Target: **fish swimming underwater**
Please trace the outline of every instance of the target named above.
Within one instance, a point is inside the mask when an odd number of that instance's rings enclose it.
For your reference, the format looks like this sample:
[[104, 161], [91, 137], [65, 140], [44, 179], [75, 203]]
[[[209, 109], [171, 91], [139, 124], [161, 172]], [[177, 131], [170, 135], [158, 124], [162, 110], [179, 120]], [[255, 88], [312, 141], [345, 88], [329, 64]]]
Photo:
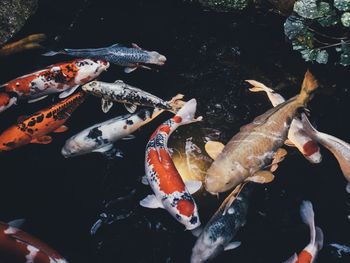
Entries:
[[211, 193], [225, 192], [247, 180], [261, 183], [265, 183], [273, 180], [274, 176], [269, 171], [261, 171], [268, 165], [278, 149], [283, 145], [287, 137], [289, 126], [298, 109], [305, 107], [310, 99], [311, 94], [317, 89], [318, 85], [312, 74], [307, 70], [302, 86], [300, 94], [273, 108], [258, 117], [251, 123], [242, 127], [238, 133], [222, 148], [220, 153], [216, 153], [216, 158], [207, 172], [205, 179], [205, 186], [207, 191]]
[[39, 43], [45, 41], [46, 39], [46, 35], [44, 34], [33, 34], [15, 42], [10, 43], [0, 48], [0, 56], [6, 56], [21, 52], [27, 50], [39, 48], [43, 48], [42, 47]]
[[[12, 80], [2, 85], [1, 86], [0, 90], [9, 93], [15, 93], [19, 99], [23, 99], [30, 100], [27, 102], [34, 102], [44, 98], [53, 93], [60, 93], [59, 98], [64, 98], [70, 95], [80, 86], [92, 80], [98, 76], [109, 67], [109, 63], [101, 60], [81, 59], [77, 59], [72, 61], [57, 64], [49, 66], [46, 68]], [[4, 107], [4, 104], [0, 104], [0, 107]]]
[[[116, 117], [101, 123], [96, 124], [82, 131], [68, 139], [62, 149], [61, 153], [66, 158], [85, 154], [93, 152], [97, 152], [105, 154], [108, 157], [121, 156], [121, 151], [115, 149], [113, 144], [120, 139], [131, 139], [135, 136], [130, 135], [144, 125], [150, 122], [164, 111], [159, 109], [143, 109], [133, 114], [128, 114]], [[176, 95], [169, 103], [175, 107], [176, 104], [182, 105], [182, 101], [183, 95]]]
[[302, 121], [305, 133], [319, 143], [329, 150], [336, 158], [340, 166], [342, 172], [348, 183], [346, 187], [346, 191], [350, 194], [350, 144], [340, 139], [328, 134], [317, 131], [311, 124], [305, 115], [306, 114], [302, 114]]
[[173, 106], [167, 101], [165, 101], [147, 92], [129, 85], [120, 80], [118, 80], [113, 83], [108, 83], [100, 81], [93, 81], [86, 84], [82, 87], [83, 90], [96, 96], [102, 98], [102, 109], [104, 113], [108, 112], [113, 105], [113, 102], [124, 103], [125, 107], [130, 113], [134, 113], [136, 110], [136, 106], [146, 106], [175, 112]]
[[297, 255], [296, 253], [290, 258], [283, 263], [311, 263], [315, 262], [318, 252], [322, 249], [323, 245], [324, 238], [322, 230], [318, 227], [315, 227], [314, 217], [314, 213], [312, 203], [309, 201], [303, 201], [300, 210], [301, 217], [303, 222], [309, 226], [310, 230], [310, 243]]
[[[290, 146], [295, 146], [304, 156], [309, 162], [314, 163], [319, 163], [323, 160], [320, 152], [320, 148], [318, 146], [316, 142], [303, 132], [303, 126], [300, 119], [295, 116], [290, 125], [290, 128], [288, 132], [288, 141], [285, 143]], [[285, 100], [281, 95], [277, 93], [272, 89], [267, 87], [263, 84], [259, 82], [252, 80], [247, 80], [247, 82], [254, 86], [249, 90], [253, 92], [257, 92], [264, 91], [267, 95], [271, 102], [274, 107], [284, 102]]]
[[102, 59], [114, 64], [124, 67], [126, 67], [124, 71], [127, 73], [129, 73], [135, 70], [139, 67], [150, 69], [145, 65], [147, 64], [164, 65], [166, 61], [166, 57], [162, 55], [155, 51], [150, 51], [144, 50], [137, 45], [133, 43], [131, 48], [126, 47], [119, 44], [115, 44], [108, 47], [101, 48], [79, 49], [66, 49], [56, 52], [52, 51], [42, 54], [45, 56], [53, 56], [59, 54], [63, 54], [76, 57], [87, 58]]
[[67, 130], [67, 128], [64, 124], [74, 111], [85, 99], [87, 93], [80, 91], [71, 96], [48, 108], [37, 112], [29, 116], [20, 117], [17, 123], [7, 129], [0, 134], [0, 151], [9, 151], [30, 143], [45, 144], [49, 144], [52, 140], [52, 136], [46, 135], [52, 132], [63, 132]]
[[11, 223], [7, 224], [0, 221], [0, 258], [4, 257], [7, 261], [0, 261], [3, 262], [17, 262], [40, 263], [68, 263], [60, 254], [38, 239], [14, 226], [11, 225]]
[[239, 246], [241, 242], [231, 242], [237, 232], [245, 223], [248, 210], [249, 199], [255, 184], [247, 182], [240, 185], [227, 197], [209, 221], [199, 236], [193, 248], [191, 258], [191, 263], [200, 263], [209, 261], [225, 250], [233, 249]]
[[149, 208], [165, 208], [177, 221], [185, 226], [188, 231], [196, 228], [200, 225], [200, 221], [196, 204], [190, 193], [196, 192], [201, 186], [201, 182], [192, 181], [185, 185], [173, 162], [168, 150], [167, 145], [169, 136], [180, 126], [202, 120], [201, 116], [195, 119], [195, 117], [197, 103], [195, 99], [191, 99], [180, 109], [174, 117], [160, 125], [156, 131], [152, 135], [146, 147], [145, 165], [146, 178], [155, 195], [149, 195], [144, 199], [140, 201], [140, 205]]

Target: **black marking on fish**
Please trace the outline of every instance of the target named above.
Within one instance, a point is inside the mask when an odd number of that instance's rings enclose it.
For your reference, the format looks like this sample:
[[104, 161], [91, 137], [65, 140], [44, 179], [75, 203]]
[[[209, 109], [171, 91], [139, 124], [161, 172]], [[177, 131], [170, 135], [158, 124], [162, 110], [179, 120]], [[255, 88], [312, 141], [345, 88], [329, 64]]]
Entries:
[[86, 136], [89, 138], [97, 141], [97, 139], [98, 137], [102, 136], [102, 131], [98, 129], [100, 128], [96, 127], [92, 129], [91, 129], [88, 135]]
[[132, 120], [128, 119], [127, 121], [126, 119], [126, 124], [129, 125], [133, 125], [134, 123]]

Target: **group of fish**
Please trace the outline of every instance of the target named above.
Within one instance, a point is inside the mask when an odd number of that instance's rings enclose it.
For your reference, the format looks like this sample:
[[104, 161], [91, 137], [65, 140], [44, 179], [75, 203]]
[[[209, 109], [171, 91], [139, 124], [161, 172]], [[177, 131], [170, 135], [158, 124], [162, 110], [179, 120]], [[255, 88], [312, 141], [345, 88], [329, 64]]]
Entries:
[[[321, 162], [319, 143], [330, 150], [335, 156], [346, 179], [350, 182], [350, 145], [334, 136], [319, 132], [309, 122], [305, 114], [298, 116], [297, 109], [305, 109], [314, 92], [318, 87], [318, 83], [308, 70], [305, 75], [300, 94], [286, 100], [272, 89], [256, 81], [248, 80], [252, 87], [251, 92], [266, 92], [274, 107], [241, 128], [239, 132], [225, 145], [220, 142], [208, 141], [205, 145], [206, 152], [213, 160], [202, 181], [183, 180], [173, 161], [171, 151], [167, 146], [169, 137], [180, 126], [202, 121], [202, 117], [196, 117], [197, 102], [194, 98], [186, 102], [182, 94], [177, 94], [168, 102], [147, 92], [129, 85], [120, 80], [110, 83], [94, 80], [112, 64], [125, 67], [125, 72], [129, 73], [140, 67], [148, 69], [150, 64], [163, 65], [167, 58], [157, 52], [144, 50], [135, 44], [130, 48], [117, 44], [108, 47], [93, 49], [66, 49], [57, 52], [51, 51], [43, 55], [50, 56], [60, 54], [79, 57], [71, 61], [56, 64], [12, 80], [2, 85], [0, 89], [0, 113], [23, 101], [32, 103], [56, 93], [61, 100], [56, 104], [28, 116], [20, 116], [16, 123], [3, 131], [0, 135], [0, 152], [9, 151], [30, 143], [47, 144], [52, 141], [51, 133], [68, 131], [65, 123], [79, 105], [83, 103], [88, 94], [100, 97], [102, 112], [108, 112], [114, 103], [123, 103], [129, 113], [94, 125], [85, 129], [67, 140], [61, 151], [62, 155], [67, 158], [94, 152], [103, 153], [107, 158], [122, 157], [122, 151], [114, 147], [115, 141], [133, 139], [132, 133], [158, 116], [165, 111], [172, 112], [174, 116], [159, 126], [149, 139], [145, 151], [145, 175], [142, 179], [143, 183], [150, 186], [153, 193], [139, 202], [141, 206], [149, 208], [162, 208], [168, 211], [172, 217], [198, 237], [192, 251], [191, 263], [206, 262], [214, 258], [223, 251], [238, 247], [241, 242], [233, 242], [234, 236], [244, 224], [248, 210], [249, 199], [255, 183], [263, 184], [273, 181], [274, 177], [273, 173], [287, 154], [282, 145], [295, 146], [312, 164]], [[23, 262], [54, 262], [58, 263], [67, 262], [63, 257], [43, 243], [30, 235], [18, 229], [18, 225], [1, 223], [0, 236], [0, 252], [10, 257], [16, 258]], [[323, 247], [323, 234], [320, 228], [315, 227], [313, 207], [309, 201], [304, 201], [301, 206], [301, 218], [310, 228], [310, 242], [299, 255], [295, 254], [285, 262], [314, 262], [318, 251]], [[223, 192], [231, 191], [217, 211], [203, 229], [201, 225], [199, 210], [192, 195], [203, 186], [210, 193], [216, 195]], [[350, 183], [346, 189], [350, 193]]]

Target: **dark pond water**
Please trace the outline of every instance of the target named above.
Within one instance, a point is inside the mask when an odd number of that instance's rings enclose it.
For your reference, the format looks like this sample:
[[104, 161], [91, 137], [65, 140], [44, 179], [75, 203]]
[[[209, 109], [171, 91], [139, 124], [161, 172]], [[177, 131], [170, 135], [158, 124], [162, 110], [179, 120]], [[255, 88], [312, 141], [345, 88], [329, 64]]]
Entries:
[[[312, 119], [321, 130], [350, 142], [348, 119], [350, 97], [348, 83], [349, 72], [343, 68], [308, 65], [291, 51], [284, 38], [282, 18], [270, 13], [248, 11], [241, 14], [223, 14], [204, 11], [197, 5], [168, 0], [135, 0], [115, 1], [109, 0], [46, 1], [42, 0], [38, 11], [17, 37], [41, 31], [49, 36], [47, 46], [54, 49], [66, 47], [100, 47], [119, 42], [128, 45], [133, 42], [147, 49], [156, 50], [168, 57], [168, 63], [158, 71], [139, 70], [129, 75], [114, 65], [99, 79], [110, 82], [119, 79], [167, 99], [182, 92], [188, 99], [195, 97], [199, 103], [198, 112], [205, 118], [202, 123], [181, 128], [172, 136], [171, 145], [177, 153], [183, 153], [186, 139], [192, 136], [194, 142], [203, 149], [203, 137], [219, 132], [218, 139], [226, 143], [242, 126], [271, 107], [264, 94], [250, 94], [245, 79], [255, 79], [276, 88], [287, 98], [297, 93], [306, 67], [311, 68], [322, 84], [322, 88], [310, 105]], [[53, 135], [54, 141], [49, 145], [31, 145], [1, 155], [1, 170], [0, 213], [2, 222], [18, 218], [26, 218], [25, 230], [45, 241], [59, 251], [71, 262], [188, 262], [195, 239], [162, 210], [149, 210], [139, 207], [138, 201], [151, 191], [139, 182], [144, 173], [144, 150], [148, 137], [160, 123], [171, 116], [165, 114], [136, 133], [136, 140], [117, 143], [125, 154], [125, 158], [109, 161], [96, 153], [65, 160], [59, 152], [66, 139], [88, 126], [125, 113], [123, 106], [115, 107], [107, 114], [102, 113], [99, 99], [90, 96], [67, 123], [69, 132]], [[215, 262], [273, 263], [282, 262], [309, 242], [309, 231], [299, 218], [299, 204], [306, 198], [313, 202], [316, 216], [316, 224], [324, 230], [325, 244], [317, 262], [350, 262], [350, 255], [338, 256], [329, 243], [350, 245], [350, 198], [345, 191], [346, 182], [333, 156], [322, 148], [323, 162], [317, 166], [309, 164], [296, 150], [288, 148], [289, 155], [276, 173], [276, 180], [268, 185], [258, 186], [252, 197], [247, 222], [235, 239], [243, 242], [241, 248], [221, 254]], [[0, 61], [0, 83], [51, 64], [70, 59], [62, 56], [49, 58], [40, 56], [40, 52], [32, 51], [9, 57]], [[18, 116], [32, 113], [57, 101], [55, 97], [32, 104], [24, 103], [7, 111], [0, 116], [1, 131], [15, 122]], [[200, 192], [194, 196], [199, 204], [202, 222], [206, 222], [222, 201]], [[94, 237], [89, 234], [90, 228], [103, 212], [109, 217]]]

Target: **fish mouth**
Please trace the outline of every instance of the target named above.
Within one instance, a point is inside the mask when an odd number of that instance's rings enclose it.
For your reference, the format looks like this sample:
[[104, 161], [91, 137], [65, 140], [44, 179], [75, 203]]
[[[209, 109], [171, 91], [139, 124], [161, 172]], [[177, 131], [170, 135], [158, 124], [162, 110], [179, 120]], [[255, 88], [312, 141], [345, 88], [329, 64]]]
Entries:
[[165, 56], [160, 56], [158, 60], [158, 63], [156, 64], [160, 65], [164, 65], [167, 60]]

